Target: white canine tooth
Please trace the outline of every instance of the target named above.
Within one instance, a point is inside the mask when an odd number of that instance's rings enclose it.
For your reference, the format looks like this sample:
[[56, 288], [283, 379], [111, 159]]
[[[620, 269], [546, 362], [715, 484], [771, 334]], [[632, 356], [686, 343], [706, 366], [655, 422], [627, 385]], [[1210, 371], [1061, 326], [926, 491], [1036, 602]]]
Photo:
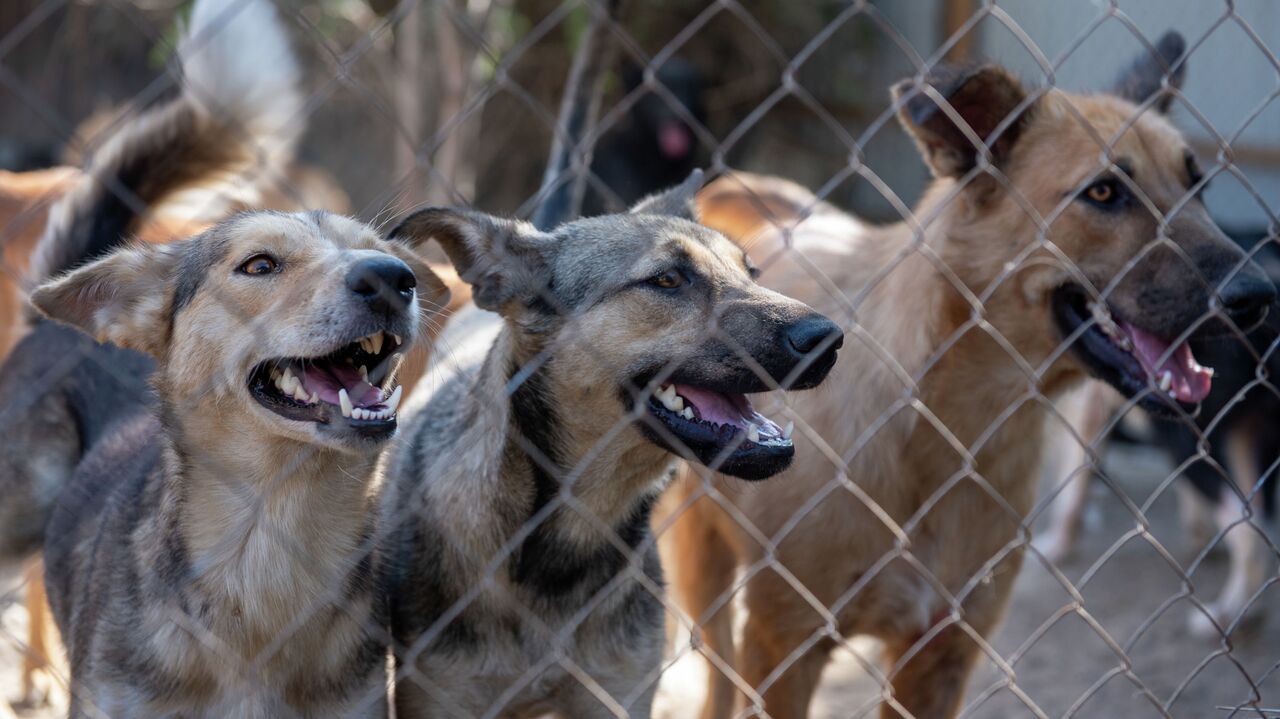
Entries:
[[397, 410], [402, 394], [402, 386], [397, 386], [389, 397], [384, 403], [386, 405], [388, 414], [394, 414]]
[[682, 412], [685, 407], [683, 398], [677, 395], [673, 400], [672, 405], [672, 410], [676, 412]]
[[793, 431], [795, 426], [794, 421], [788, 421], [783, 430], [783, 434], [782, 435], [784, 439], [789, 440], [792, 438]]
[[1166, 370], [1159, 375], [1159, 386], [1162, 391], [1168, 392], [1172, 386], [1173, 378], [1171, 371]]
[[295, 399], [301, 402], [307, 402], [309, 395], [300, 381], [294, 387], [293, 395]]
[[365, 365], [361, 365], [359, 369], [360, 374], [363, 382], [369, 385], [369, 379], [367, 367]]
[[343, 417], [351, 417], [354, 407], [345, 388], [339, 389], [339, 400]]
[[316, 404], [318, 401], [318, 393], [313, 391], [307, 399], [306, 401], [310, 404]]
[[393, 338], [394, 342], [397, 347], [402, 344], [402, 340], [400, 336], [393, 333], [391, 336]]
[[754, 443], [759, 443], [760, 439], [759, 431], [756, 425], [752, 423], [747, 423], [747, 439]]
[[688, 420], [694, 420], [694, 414], [691, 407], [685, 407], [681, 415], [684, 418]]
[[383, 345], [384, 337], [382, 331], [370, 336], [370, 344], [372, 348], [372, 354], [380, 354]]

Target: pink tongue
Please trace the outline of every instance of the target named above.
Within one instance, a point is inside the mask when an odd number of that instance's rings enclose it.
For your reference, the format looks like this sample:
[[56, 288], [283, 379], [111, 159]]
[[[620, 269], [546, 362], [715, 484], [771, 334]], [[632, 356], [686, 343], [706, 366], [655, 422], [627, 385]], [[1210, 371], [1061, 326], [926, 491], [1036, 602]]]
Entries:
[[690, 149], [691, 141], [689, 131], [677, 121], [669, 120], [660, 125], [658, 136], [659, 142], [663, 155], [669, 159], [680, 159], [687, 155]]
[[339, 390], [346, 389], [353, 406], [366, 408], [375, 406], [381, 403], [381, 391], [363, 380], [358, 369], [348, 365], [329, 364], [322, 367], [307, 363], [300, 374], [305, 391], [318, 393], [319, 398], [331, 404], [339, 404]]
[[1173, 380], [1170, 389], [1179, 401], [1194, 403], [1202, 401], [1209, 393], [1212, 382], [1212, 371], [1199, 365], [1185, 341], [1170, 353], [1172, 343], [1142, 329], [1120, 320], [1118, 325], [1133, 341], [1135, 353], [1143, 366], [1158, 384], [1160, 375], [1167, 371], [1171, 373]]
[[762, 436], [781, 437], [782, 431], [778, 425], [754, 410], [750, 402], [745, 395], [730, 395], [686, 385], [675, 384], [675, 390], [694, 410], [696, 417], [702, 420], [730, 426], [746, 431], [746, 422], [756, 425]]

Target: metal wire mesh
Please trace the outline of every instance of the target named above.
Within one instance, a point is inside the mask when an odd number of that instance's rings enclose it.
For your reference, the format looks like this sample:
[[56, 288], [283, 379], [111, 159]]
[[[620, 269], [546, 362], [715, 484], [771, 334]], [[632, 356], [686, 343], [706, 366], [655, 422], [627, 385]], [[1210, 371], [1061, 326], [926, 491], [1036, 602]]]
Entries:
[[[249, 654], [174, 596], [161, 601], [170, 624], [235, 673], [245, 696], [278, 696], [268, 676], [298, 638], [343, 620], [385, 644], [395, 695], [421, 692], [442, 716], [496, 716], [548, 708], [528, 698], [558, 687], [594, 715], [692, 717], [718, 690], [724, 716], [1280, 716], [1280, 634], [1264, 614], [1277, 603], [1274, 500], [1277, 466], [1276, 336], [1240, 324], [1221, 294], [1256, 261], [1276, 276], [1276, 98], [1280, 93], [1276, 7], [1238, 3], [1069, 3], [1053, 8], [1018, 2], [843, 3], [637, 2], [610, 13], [590, 1], [280, 2], [305, 79], [294, 124], [311, 128], [288, 163], [263, 155], [229, 185], [153, 209], [114, 177], [99, 179], [142, 219], [134, 229], [151, 243], [192, 235], [238, 208], [333, 209], [386, 230], [420, 204], [470, 206], [497, 215], [530, 218], [556, 185], [539, 183], [552, 140], [570, 146], [566, 177], [582, 177], [589, 212], [618, 211], [673, 181], [646, 179], [634, 153], [679, 176], [696, 164], [743, 196], [760, 221], [740, 237], [768, 285], [800, 296], [844, 331], [843, 358], [819, 390], [754, 398], [778, 423], [795, 422], [797, 465], [760, 485], [724, 477], [697, 463], [654, 466], [643, 491], [600, 493], [592, 467], [647, 427], [680, 456], [695, 456], [680, 435], [644, 414], [660, 388], [682, 376], [675, 361], [648, 378], [568, 457], [550, 453], [537, 432], [509, 428], [498, 405], [471, 418], [555, 482], [471, 568], [472, 582], [430, 610], [409, 642], [341, 584], [297, 600], [283, 625]], [[175, 50], [180, 5], [29, 0], [0, 11], [0, 88], [6, 96], [6, 152], [51, 146], [89, 161], [113, 135], [188, 86], [162, 64]], [[1144, 268], [1163, 260], [1195, 269], [1212, 299], [1161, 351], [1160, 364], [1213, 327], [1219, 352], [1249, 369], [1212, 416], [1187, 405], [1154, 420], [1142, 408], [1168, 404], [1156, 373], [1125, 398], [1087, 376], [1074, 346], [1114, 321], [1094, 314], [1065, 332], [1044, 307], [1019, 299], [1039, 267], [1053, 266], [1087, 298], [1132, 313], [1134, 275], [1146, 292], [1195, 294]], [[3, 594], [3, 682], [19, 717], [66, 712], [71, 678], [49, 639], [39, 565], [28, 565]], [[85, 177], [67, 169], [3, 175], [5, 352], [23, 335], [30, 252], [52, 207]], [[535, 294], [557, 329], [506, 377], [493, 404], [507, 406], [569, 351], [581, 367], [615, 367], [619, 346], [543, 276]], [[528, 599], [511, 568], [564, 526], [617, 563], [586, 600], [566, 606]], [[287, 565], [315, 561], [316, 540], [275, 519], [273, 499], [292, 479], [293, 465], [260, 481], [225, 473], [214, 488], [242, 503], [211, 551], [227, 553], [259, 533]], [[437, 674], [415, 661], [474, 629], [474, 615], [516, 625], [521, 660], [478, 689], [460, 687], [484, 662]], [[990, 57], [1022, 72], [1027, 95], [983, 130], [936, 72], [946, 64]], [[1112, 123], [1092, 104], [1062, 100], [1073, 76], [1098, 92], [1136, 57], [1157, 60], [1165, 22], [1187, 37], [1153, 93]], [[972, 162], [917, 204], [926, 170], [894, 120], [926, 99], [972, 149]], [[597, 16], [612, 56], [597, 120], [578, 138], [566, 134], [557, 109], [571, 61]], [[142, 395], [141, 379], [85, 342], [25, 380], [30, 392], [4, 398], [0, 420], [10, 428], [66, 383], [94, 372]], [[592, 620], [630, 591], [652, 597], [669, 627], [660, 661], [639, 660], [654, 632], [614, 647]], [[236, 345], [271, 345], [281, 307], [315, 301], [311, 286], [263, 307], [213, 286], [206, 291], [236, 325]], [[1178, 225], [1204, 203], [1218, 224], [1244, 236], [1240, 258], [1211, 278]], [[718, 305], [684, 319], [774, 390], [780, 385]], [[400, 520], [434, 516], [414, 493], [343, 554], [348, 570], [382, 553]], [[1120, 146], [1169, 99], [1179, 134], [1136, 166]], [[1105, 174], [1145, 222], [1081, 220], [1081, 198]], [[444, 393], [460, 335], [444, 331], [413, 394]], [[206, 409], [204, 397], [244, 383], [229, 359], [165, 416]], [[790, 177], [812, 190], [783, 211], [739, 170]], [[1090, 166], [1087, 174], [1009, 165], [1003, 140], [1051, 146], [1041, 161]], [[650, 529], [627, 535], [613, 501], [649, 503], [666, 486]], [[1203, 174], [1171, 190], [1151, 177], [1186, 172], [1178, 142], [1197, 153]], [[76, 686], [75, 701], [90, 715], [121, 716], [108, 699]], [[1067, 135], [1015, 133], [1034, 113], [1054, 114]], [[620, 389], [597, 386], [575, 400], [549, 391], [553, 413]], [[41, 75], [35, 68], [75, 49], [92, 59]], [[897, 242], [836, 207], [900, 227]], [[192, 463], [224, 461], [199, 441], [184, 444]], [[86, 124], [102, 95], [127, 109]], [[636, 328], [633, 341], [667, 352], [663, 338]], [[379, 684], [355, 703], [376, 710], [387, 688]], [[585, 307], [609, 303], [611, 290], [590, 286]], [[2, 451], [17, 458], [35, 450], [7, 437]], [[604, 668], [641, 663], [625, 680]], [[660, 547], [667, 583], [651, 567]], [[704, 220], [719, 218], [704, 193]], [[16, 170], [48, 164], [15, 158]], [[214, 570], [193, 562], [190, 577]]]

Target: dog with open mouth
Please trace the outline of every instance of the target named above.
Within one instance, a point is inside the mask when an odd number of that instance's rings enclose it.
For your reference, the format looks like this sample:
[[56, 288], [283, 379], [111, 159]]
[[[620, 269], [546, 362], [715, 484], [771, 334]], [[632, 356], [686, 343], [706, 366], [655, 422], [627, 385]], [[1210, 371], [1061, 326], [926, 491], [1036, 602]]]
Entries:
[[15, 447], [36, 458], [0, 479], [32, 485], [1, 499], [8, 514], [36, 519], [2, 526], [4, 553], [25, 551], [42, 537], [49, 599], [70, 665], [70, 716], [311, 717], [387, 715], [385, 609], [377, 591], [373, 541], [380, 454], [397, 430], [401, 396], [395, 373], [445, 301], [446, 288], [409, 247], [386, 239], [361, 222], [325, 213], [246, 212], [193, 237], [161, 246], [127, 241], [142, 208], [209, 176], [256, 168], [274, 128], [295, 121], [297, 71], [277, 15], [265, 0], [236, 3], [200, 0], [192, 10], [191, 31], [178, 50], [188, 86], [178, 98], [141, 114], [97, 154], [85, 178], [58, 202], [33, 263], [46, 278], [30, 298], [43, 315], [0, 370], [6, 427], [16, 425]]
[[816, 387], [832, 367], [843, 336], [832, 322], [803, 304], [755, 284], [756, 270], [739, 247], [697, 223], [692, 203], [702, 175], [697, 171], [682, 185], [641, 202], [629, 213], [572, 221], [551, 232], [471, 211], [428, 209], [411, 214], [391, 236], [440, 240], [479, 307], [456, 315], [440, 338], [447, 357], [390, 460], [381, 529], [387, 532], [386, 581], [397, 660], [396, 716], [523, 716], [553, 710], [570, 717], [649, 716], [663, 648], [662, 577], [649, 529], [649, 511], [679, 456], [754, 481], [785, 470], [795, 454], [790, 430], [756, 412], [747, 394]]
[[394, 377], [401, 358], [423, 332], [422, 325], [444, 299], [445, 289], [406, 246], [385, 240], [363, 223], [325, 213], [286, 214], [244, 213], [193, 238], [165, 245], [121, 249], [36, 289], [31, 302], [49, 317], [153, 358], [158, 408], [116, 417], [102, 439], [85, 455], [54, 509], [44, 546], [50, 601], [70, 654], [74, 717], [93, 706], [111, 716], [255, 716], [384, 716], [385, 710], [384, 614], [373, 577], [372, 534], [380, 452], [397, 430], [401, 390]]
[[[843, 352], [825, 391], [796, 398], [798, 456], [787, 482], [741, 488], [724, 481], [713, 500], [698, 477], [682, 481], [663, 499], [676, 517], [666, 544], [675, 595], [699, 629], [702, 652], [712, 659], [703, 719], [743, 715], [744, 701], [776, 718], [805, 717], [830, 653], [847, 637], [867, 634], [884, 642], [882, 717], [949, 717], [961, 712], [966, 682], [1000, 620], [1023, 557], [1046, 423], [1062, 422], [1049, 410], [1052, 400], [1093, 375], [1153, 412], [1184, 417], [1206, 396], [1212, 380], [1186, 340], [1230, 329], [1246, 331], [1261, 321], [1277, 292], [1265, 275], [1213, 222], [1200, 196], [1206, 181], [1186, 140], [1166, 117], [1185, 72], [1185, 42], [1172, 32], [1120, 73], [1112, 87], [1096, 94], [1029, 88], [1000, 65], [939, 66], [894, 87], [892, 108], [936, 179], [905, 222], [873, 227], [785, 180], [736, 173], [718, 181], [699, 198], [705, 223], [734, 235], [756, 258], [773, 258], [760, 281], [858, 329], [860, 342]], [[734, 616], [740, 591], [747, 617], [738, 643]]]

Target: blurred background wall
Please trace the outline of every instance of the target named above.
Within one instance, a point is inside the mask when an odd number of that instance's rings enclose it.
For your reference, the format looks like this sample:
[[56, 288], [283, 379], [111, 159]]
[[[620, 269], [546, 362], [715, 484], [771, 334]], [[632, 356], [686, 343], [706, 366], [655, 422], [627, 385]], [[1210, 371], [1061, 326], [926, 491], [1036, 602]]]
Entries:
[[[909, 206], [928, 178], [916, 154], [892, 118], [887, 87], [941, 56], [998, 59], [1032, 83], [1052, 82], [1071, 89], [1101, 88], [1142, 46], [1125, 21], [1109, 15], [1109, 2], [1001, 0], [991, 8], [976, 0], [884, 0], [863, 3], [820, 0], [746, 0], [722, 4], [701, 0], [632, 0], [624, 5], [621, 61], [610, 79], [606, 111], [627, 94], [625, 65], [643, 63], [660, 52], [691, 64], [704, 78], [705, 127], [693, 128], [697, 161], [781, 174], [826, 191], [835, 203], [878, 219], [895, 220], [900, 214], [865, 173], [867, 167]], [[560, 91], [587, 13], [574, 0], [281, 0], [307, 68], [311, 101], [302, 158], [330, 172], [351, 197], [353, 213], [366, 218], [423, 202], [470, 202], [494, 212], [519, 212], [538, 186]], [[0, 166], [17, 170], [78, 158], [93, 141], [93, 131], [74, 136], [96, 112], [101, 128], [111, 109], [137, 96], [154, 97], [172, 84], [163, 75], [184, 3], [176, 0], [5, 0], [0, 3]], [[1280, 76], [1275, 59], [1249, 37], [1280, 48], [1280, 3], [1257, 0], [1228, 4], [1209, 1], [1121, 0], [1119, 10], [1151, 41], [1169, 27], [1182, 31], [1194, 46], [1185, 93], [1196, 110], [1178, 106], [1173, 117], [1195, 140], [1207, 168], [1219, 154], [1219, 137], [1228, 141], [1244, 182], [1226, 172], [1213, 181], [1208, 202], [1221, 221], [1232, 226], [1267, 226], [1280, 196]], [[625, 112], [608, 121], [626, 124]]]

